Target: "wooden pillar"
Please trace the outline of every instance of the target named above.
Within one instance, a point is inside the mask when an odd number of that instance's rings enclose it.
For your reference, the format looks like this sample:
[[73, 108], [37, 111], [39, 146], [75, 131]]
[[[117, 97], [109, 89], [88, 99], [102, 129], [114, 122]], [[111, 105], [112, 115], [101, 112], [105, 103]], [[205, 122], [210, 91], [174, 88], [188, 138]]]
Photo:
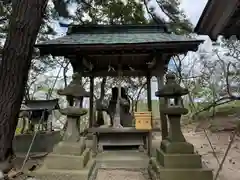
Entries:
[[151, 91], [151, 77], [149, 74], [147, 77], [147, 99], [148, 111], [152, 111], [152, 106]]
[[89, 109], [89, 128], [92, 128], [94, 122], [93, 121], [94, 117], [93, 119], [94, 114], [92, 113], [94, 113], [93, 110], [93, 105], [94, 91], [94, 77], [92, 76], [90, 76], [90, 91], [89, 106], [90, 106]]
[[[152, 105], [151, 90], [151, 76], [149, 73], [146, 78], [147, 78], [147, 99], [148, 111], [151, 111], [152, 113]], [[152, 131], [150, 131], [148, 135], [148, 141], [147, 139], [148, 144], [147, 142], [148, 146], [147, 144], [148, 148], [148, 154], [151, 158], [152, 141]], [[151, 117], [151, 125], [153, 129], [153, 122]]]
[[[167, 119], [165, 115], [161, 112], [162, 107], [166, 106], [165, 105], [164, 98], [159, 98], [159, 108], [160, 116], [161, 124], [161, 128], [162, 140], [166, 139], [166, 138], [168, 135], [168, 128]], [[157, 78], [158, 85], [158, 89], [162, 88], [164, 85], [164, 73], [162, 70], [160, 74], [159, 72], [159, 76]]]
[[52, 110], [51, 113], [51, 119], [50, 124], [50, 128], [49, 128], [52, 133], [53, 129], [53, 120], [54, 114], [54, 110]]

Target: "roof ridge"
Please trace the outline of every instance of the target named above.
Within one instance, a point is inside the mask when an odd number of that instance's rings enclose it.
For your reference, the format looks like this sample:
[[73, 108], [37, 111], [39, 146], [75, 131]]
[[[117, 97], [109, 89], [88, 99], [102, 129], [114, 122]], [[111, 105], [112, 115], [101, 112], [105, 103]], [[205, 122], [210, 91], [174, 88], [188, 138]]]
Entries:
[[84, 33], [93, 34], [99, 34], [108, 32], [115, 33], [123, 33], [125, 32], [130, 33], [134, 33], [138, 32], [145, 33], [150, 32], [148, 33], [158, 32], [162, 32], [169, 33], [168, 29], [166, 25], [158, 25], [146, 24], [148, 25], [142, 24], [135, 25], [131, 24], [133, 25], [73, 25], [69, 27], [67, 34], [86, 34]]

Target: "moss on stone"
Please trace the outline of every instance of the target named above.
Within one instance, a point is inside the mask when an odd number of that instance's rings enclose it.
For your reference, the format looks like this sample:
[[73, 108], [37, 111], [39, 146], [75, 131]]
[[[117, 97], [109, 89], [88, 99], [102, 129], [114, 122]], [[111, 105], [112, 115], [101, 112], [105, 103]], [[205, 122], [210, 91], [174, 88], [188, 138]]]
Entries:
[[170, 115], [186, 115], [188, 113], [188, 109], [181, 107], [168, 107], [166, 108], [162, 108], [162, 112], [165, 114]]
[[69, 86], [66, 87], [66, 88], [58, 90], [57, 93], [60, 95], [65, 96], [63, 95], [67, 96], [80, 97], [89, 97], [90, 95], [90, 93], [86, 91], [85, 90], [80, 84], [71, 84], [70, 82]]
[[60, 113], [64, 115], [71, 116], [82, 116], [87, 114], [88, 110], [83, 108], [73, 107], [66, 107], [68, 108], [60, 109]]
[[74, 73], [72, 77], [73, 80], [71, 82], [66, 88], [58, 90], [57, 93], [60, 95], [70, 96], [77, 97], [90, 97], [90, 93], [86, 91], [83, 87], [80, 82], [81, 80], [81, 75], [77, 73]]
[[170, 73], [166, 75], [166, 81], [167, 79], [166, 85], [163, 85], [165, 86], [161, 88], [154, 94], [158, 97], [163, 97], [174, 98], [178, 96], [182, 96], [187, 94], [189, 93], [188, 89], [184, 88], [183, 88], [178, 84], [176, 82], [175, 75], [171, 73]]

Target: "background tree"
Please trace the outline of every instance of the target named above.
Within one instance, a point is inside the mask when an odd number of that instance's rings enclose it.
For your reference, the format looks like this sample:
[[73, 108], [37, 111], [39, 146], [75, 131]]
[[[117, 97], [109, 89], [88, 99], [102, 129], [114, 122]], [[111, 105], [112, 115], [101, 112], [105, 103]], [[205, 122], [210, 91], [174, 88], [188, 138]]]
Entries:
[[[146, 7], [146, 9], [152, 20], [151, 19], [152, 24], [153, 22], [158, 24], [161, 23], [168, 23], [168, 27], [170, 32], [173, 32], [177, 34], [188, 34], [192, 32], [193, 26], [192, 24], [186, 16], [183, 10], [180, 8], [181, 2], [180, 0], [144, 0], [144, 3]], [[166, 16], [161, 16], [157, 13], [160, 9], [165, 15]]]
[[76, 15], [77, 16], [73, 17], [74, 23], [87, 24], [145, 24], [147, 23], [147, 19], [144, 15], [144, 10], [143, 3], [132, 0], [127, 1], [127, 3], [123, 3], [123, 1], [119, 0], [100, 1], [98, 0], [90, 0], [87, 2], [85, 1], [77, 6]]

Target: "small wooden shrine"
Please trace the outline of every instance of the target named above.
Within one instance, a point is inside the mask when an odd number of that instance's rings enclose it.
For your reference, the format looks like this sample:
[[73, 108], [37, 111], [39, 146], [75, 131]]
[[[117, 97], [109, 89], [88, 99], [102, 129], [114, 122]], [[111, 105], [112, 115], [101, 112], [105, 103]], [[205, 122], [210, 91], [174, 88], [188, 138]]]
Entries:
[[[45, 130], [47, 130], [47, 128], [50, 132], [52, 129], [52, 120], [49, 120], [49, 116], [53, 111], [54, 110], [60, 109], [58, 102], [58, 99], [55, 99], [51, 100], [29, 100], [25, 101], [20, 110], [20, 112], [19, 116], [25, 121], [25, 117], [26, 118], [29, 120], [28, 125], [29, 125], [29, 129], [27, 130], [34, 131], [34, 125], [39, 123], [40, 122], [42, 126], [45, 126]], [[23, 125], [23, 130], [24, 130], [26, 122], [24, 122]], [[41, 123], [40, 121], [41, 119]]]
[[[119, 99], [116, 108], [116, 113], [114, 117], [119, 127], [111, 127], [105, 128], [97, 127], [93, 127], [94, 121], [93, 102], [94, 78], [107, 76], [120, 78], [124, 76], [135, 77], [143, 76], [147, 78], [148, 100], [148, 111], [152, 112], [151, 97], [151, 86], [150, 80], [153, 75], [161, 79], [159, 86], [163, 86], [164, 81], [163, 77], [167, 69], [170, 58], [175, 55], [180, 54], [184, 54], [190, 51], [196, 51], [199, 45], [202, 41], [170, 33], [165, 25], [80, 25], [82, 26], [74, 25], [69, 28], [66, 36], [56, 39], [48, 41], [35, 45], [40, 51], [41, 55], [63, 56], [69, 59], [72, 65], [74, 72], [78, 72], [81, 76], [90, 78], [90, 97], [89, 120], [89, 132], [93, 133], [96, 147], [93, 149], [96, 153], [108, 146], [130, 146], [134, 145], [142, 148], [150, 153], [151, 145], [152, 132], [150, 128], [142, 129], [137, 129], [134, 124], [130, 127], [121, 127], [120, 108], [121, 101]], [[163, 138], [166, 138], [168, 130], [166, 120], [164, 122], [164, 114], [161, 113], [162, 124], [161, 125]], [[121, 97], [121, 83], [118, 86], [118, 97]]]

